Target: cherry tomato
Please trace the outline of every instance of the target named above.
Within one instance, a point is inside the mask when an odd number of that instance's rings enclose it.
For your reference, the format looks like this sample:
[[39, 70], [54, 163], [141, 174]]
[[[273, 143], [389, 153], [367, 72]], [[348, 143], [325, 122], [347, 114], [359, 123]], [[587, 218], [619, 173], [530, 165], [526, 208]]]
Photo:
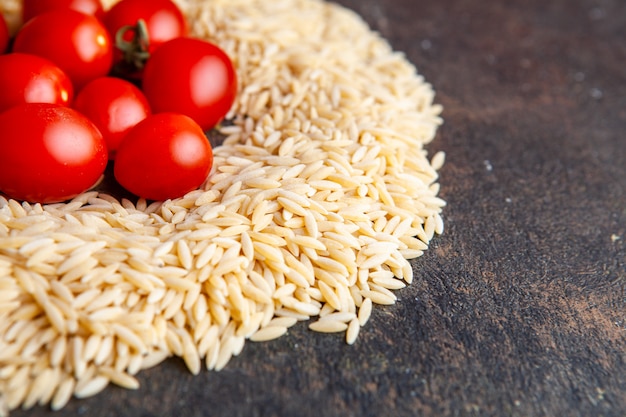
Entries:
[[99, 19], [102, 19], [104, 15], [104, 10], [100, 0], [24, 0], [22, 3], [22, 21], [25, 22], [38, 15], [53, 10], [70, 9], [94, 16]]
[[19, 53], [0, 55], [0, 95], [0, 113], [16, 105], [28, 102], [51, 103], [67, 106], [71, 103], [73, 96], [73, 87], [70, 79], [60, 68], [47, 59], [35, 55]]
[[187, 35], [187, 24], [184, 16], [176, 4], [169, 0], [121, 0], [110, 8], [106, 13], [104, 19], [104, 23], [112, 37], [122, 28], [126, 26], [136, 26], [138, 19], [143, 19], [148, 30], [151, 48], [154, 49], [166, 41], [179, 37]]
[[126, 136], [119, 146], [114, 166], [114, 176], [121, 186], [136, 195], [151, 200], [162, 200], [179, 197], [201, 185], [206, 179], [212, 167], [213, 156], [211, 147], [201, 128], [190, 118], [182, 114], [170, 113], [160, 113], [149, 116], [134, 127]]
[[108, 74], [112, 64], [112, 46], [110, 38], [105, 28], [96, 18], [73, 10], [65, 9], [47, 12], [34, 17], [25, 24], [17, 34], [14, 41], [13, 51], [31, 53], [49, 59], [65, 71], [73, 82], [76, 91], [91, 80]]
[[71, 198], [85, 191], [95, 184], [104, 172], [107, 162], [107, 154], [106, 145], [99, 131], [87, 118], [71, 108], [47, 103], [25, 103], [12, 108], [0, 114], [0, 190], [13, 199], [44, 203], [60, 202]]
[[[147, 54], [151, 53], [159, 46], [165, 42], [175, 38], [187, 35], [188, 29], [186, 20], [180, 9], [170, 0], [121, 0], [110, 8], [106, 13], [103, 21], [111, 36], [116, 42], [115, 63], [117, 68], [126, 61], [126, 66], [122, 69], [130, 72], [137, 71], [136, 77], [140, 77], [140, 70], [147, 58]], [[138, 25], [139, 19], [144, 22], [145, 34]], [[116, 38], [122, 29], [121, 42], [117, 42]]]
[[237, 92], [237, 79], [235, 70], [231, 61], [224, 51], [214, 44], [199, 39], [189, 38], [177, 38], [164, 44], [156, 50], [148, 61], [144, 70], [142, 87], [154, 112], [175, 112], [188, 115], [193, 119], [206, 131], [218, 124], [230, 110]]
[[4, 53], [7, 49], [9, 42], [10, 36], [8, 26], [1, 12], [0, 15], [0, 54]]
[[143, 93], [134, 85], [127, 81], [112, 77], [100, 77], [85, 85], [76, 97], [73, 107], [86, 116], [97, 126], [106, 141], [110, 159], [114, 159], [119, 144], [128, 131], [151, 113], [149, 105]]

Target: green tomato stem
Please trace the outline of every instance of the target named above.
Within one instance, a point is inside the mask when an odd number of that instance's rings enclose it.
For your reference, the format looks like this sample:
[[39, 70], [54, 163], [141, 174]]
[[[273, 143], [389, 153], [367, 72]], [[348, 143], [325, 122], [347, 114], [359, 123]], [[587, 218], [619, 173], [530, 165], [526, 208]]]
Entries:
[[[148, 29], [146, 23], [143, 19], [139, 19], [135, 25], [127, 25], [120, 28], [117, 32], [115, 38], [116, 47], [123, 53], [124, 62], [128, 65], [137, 70], [139, 70], [143, 68], [150, 55], [149, 49], [150, 43]], [[133, 35], [132, 40], [128, 41], [124, 38], [128, 32], [132, 32]]]

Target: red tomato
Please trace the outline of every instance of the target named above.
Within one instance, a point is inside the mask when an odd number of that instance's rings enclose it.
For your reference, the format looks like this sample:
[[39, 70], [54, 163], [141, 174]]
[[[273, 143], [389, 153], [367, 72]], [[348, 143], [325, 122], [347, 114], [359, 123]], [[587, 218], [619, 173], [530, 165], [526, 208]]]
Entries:
[[119, 144], [128, 131], [151, 113], [149, 105], [143, 93], [134, 85], [127, 81], [112, 77], [102, 77], [89, 82], [77, 95], [73, 107], [86, 116], [97, 126], [106, 141], [110, 159], [114, 159]]
[[235, 70], [231, 61], [224, 51], [214, 44], [199, 39], [189, 38], [177, 38], [164, 44], [156, 50], [148, 61], [144, 71], [142, 88], [154, 112], [175, 112], [185, 114], [193, 119], [206, 131], [212, 128], [220, 122], [231, 108], [237, 94], [237, 79]]
[[22, 5], [22, 21], [25, 22], [38, 15], [53, 10], [70, 9], [94, 16], [99, 19], [102, 19], [104, 15], [104, 10], [100, 0], [23, 0]]
[[25, 103], [12, 108], [0, 114], [0, 190], [13, 199], [44, 203], [60, 202], [71, 198], [85, 191], [95, 184], [104, 172], [107, 162], [107, 154], [106, 145], [99, 131], [87, 118], [71, 108], [45, 103]]
[[10, 37], [9, 32], [8, 26], [1, 12], [0, 14], [0, 54], [4, 53], [7, 49], [9, 42]]
[[35, 55], [19, 53], [0, 55], [0, 95], [0, 113], [16, 105], [28, 102], [50, 103], [68, 106], [73, 99], [73, 86], [68, 76], [57, 66], [47, 59]]
[[134, 127], [126, 136], [119, 146], [114, 167], [114, 176], [123, 187], [132, 193], [149, 200], [163, 200], [179, 197], [201, 185], [206, 179], [212, 167], [213, 157], [211, 146], [200, 127], [190, 118], [184, 115], [172, 113], [160, 113], [149, 116]]
[[65, 71], [73, 82], [77, 91], [84, 85], [91, 80], [108, 74], [112, 64], [112, 45], [108, 33], [104, 27], [95, 17], [83, 14], [74, 10], [65, 9], [51, 11], [37, 16], [27, 22], [16, 35], [12, 51], [30, 53], [49, 59]]
[[[109, 32], [112, 39], [116, 39], [119, 31], [123, 28], [123, 44], [116, 42], [117, 47], [115, 59], [116, 64], [125, 59], [129, 65], [123, 70], [130, 71], [140, 69], [146, 59], [145, 53], [151, 53], [159, 46], [165, 42], [175, 38], [187, 35], [188, 29], [186, 20], [180, 9], [170, 0], [121, 0], [107, 11], [103, 20], [105, 25]], [[147, 32], [147, 40], [142, 40], [133, 45], [130, 44], [135, 36], [139, 36], [137, 25], [140, 19], [144, 21]], [[132, 68], [133, 65], [139, 68]]]
[[187, 24], [184, 16], [176, 4], [169, 0], [121, 0], [110, 8], [106, 13], [104, 19], [104, 23], [113, 38], [120, 29], [126, 26], [136, 26], [138, 19], [143, 19], [146, 24], [150, 40], [151, 49], [155, 48], [167, 41], [187, 34]]

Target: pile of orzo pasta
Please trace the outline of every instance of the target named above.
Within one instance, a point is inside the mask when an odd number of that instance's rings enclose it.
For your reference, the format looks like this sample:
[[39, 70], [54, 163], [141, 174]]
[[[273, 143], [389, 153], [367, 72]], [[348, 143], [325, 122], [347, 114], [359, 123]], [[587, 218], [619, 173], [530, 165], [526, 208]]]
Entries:
[[[65, 204], [29, 204], [0, 198], [0, 416], [15, 408], [48, 405], [60, 410], [71, 398], [95, 395], [110, 383], [131, 389], [139, 388], [135, 374], [174, 355], [181, 357], [195, 375], [204, 367], [218, 371], [243, 350], [245, 340], [262, 341], [279, 337], [298, 321], [310, 320], [309, 329], [321, 332], [344, 332], [347, 343], [354, 343], [374, 304], [392, 304], [397, 299], [393, 292], [412, 282], [413, 271], [408, 259], [420, 257], [434, 235], [443, 231], [437, 172], [445, 157], [439, 152], [429, 160], [424, 146], [432, 140], [440, 123], [440, 106], [433, 103], [434, 92], [402, 54], [395, 52], [352, 11], [317, 0], [180, 0], [195, 35], [217, 43], [231, 56], [240, 76], [240, 93], [221, 133], [227, 138], [215, 151], [214, 170], [203, 187], [178, 199], [148, 204], [145, 200], [132, 201], [90, 191]], [[14, 0], [0, 0], [0, 7], [8, 14], [20, 8]]]

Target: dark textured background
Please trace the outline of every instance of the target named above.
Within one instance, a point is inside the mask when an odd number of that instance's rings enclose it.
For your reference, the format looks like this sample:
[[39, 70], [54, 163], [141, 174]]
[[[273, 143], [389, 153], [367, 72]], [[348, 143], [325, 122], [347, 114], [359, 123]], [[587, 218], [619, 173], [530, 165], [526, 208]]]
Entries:
[[[395, 306], [377, 308], [354, 346], [346, 346], [342, 336], [311, 333], [303, 323], [275, 342], [251, 344], [221, 372], [191, 376], [179, 359], [140, 374], [142, 389], [132, 392], [113, 387], [92, 399], [74, 400], [58, 415], [69, 416], [419, 416], [626, 416], [626, 2], [619, 0], [522, 0], [485, 2], [465, 0], [341, 0], [354, 9], [409, 58], [437, 91], [437, 101], [444, 105], [444, 124], [430, 150], [447, 152], [447, 163], [441, 173], [442, 195], [449, 203], [445, 211], [446, 231], [414, 265], [416, 282], [398, 293], [400, 300]], [[51, 412], [39, 407], [28, 412], [15, 411], [13, 416], [48, 416]]]

